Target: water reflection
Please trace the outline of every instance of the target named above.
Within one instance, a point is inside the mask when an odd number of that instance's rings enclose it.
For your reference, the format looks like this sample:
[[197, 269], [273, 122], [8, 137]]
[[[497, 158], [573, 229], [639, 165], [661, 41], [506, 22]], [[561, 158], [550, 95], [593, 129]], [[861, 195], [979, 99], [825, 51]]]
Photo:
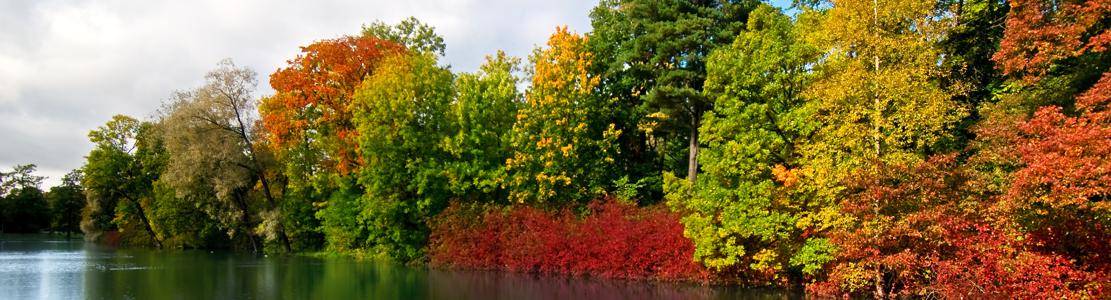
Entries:
[[391, 264], [351, 260], [346, 258], [262, 257], [203, 251], [164, 251], [104, 249], [75, 240], [61, 241], [37, 237], [0, 235], [0, 298], [9, 299], [794, 299], [802, 295], [780, 291], [715, 288], [694, 285], [672, 284], [489, 272], [415, 269]]

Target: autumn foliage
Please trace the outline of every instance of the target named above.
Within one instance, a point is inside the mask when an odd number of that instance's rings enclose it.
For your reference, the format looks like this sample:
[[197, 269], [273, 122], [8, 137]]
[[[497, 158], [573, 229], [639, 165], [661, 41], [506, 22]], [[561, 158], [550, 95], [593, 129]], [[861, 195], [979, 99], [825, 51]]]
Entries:
[[301, 48], [301, 54], [288, 62], [288, 66], [273, 73], [270, 78], [270, 84], [276, 92], [273, 96], [262, 99], [260, 107], [264, 126], [268, 132], [272, 146], [281, 151], [302, 143], [317, 141], [328, 143], [328, 152], [333, 158], [335, 167], [342, 171], [348, 170], [355, 161], [355, 132], [351, 120], [350, 103], [356, 88], [378, 65], [385, 57], [401, 52], [404, 48], [397, 43], [371, 36], [349, 37], [323, 40]]
[[[204, 233], [240, 228], [266, 233], [291, 232], [290, 237], [313, 247], [447, 267], [550, 274], [804, 287], [815, 296], [894, 298], [1108, 298], [1111, 291], [1111, 0], [795, 1], [792, 15], [759, 1], [602, 0], [591, 14], [593, 33], [577, 33], [559, 26], [520, 68], [519, 59], [499, 52], [475, 73], [457, 73], [442, 57], [445, 45], [431, 27], [411, 18], [394, 27], [378, 22], [364, 29], [363, 35], [315, 41], [269, 77], [275, 94], [258, 100], [260, 124], [239, 121], [227, 139], [215, 139], [196, 124], [184, 117], [143, 122], [122, 116], [90, 135], [97, 148], [86, 157], [84, 187], [89, 191], [84, 223], [87, 233], [114, 232], [105, 239], [184, 240], [211, 247]], [[238, 225], [200, 226], [207, 214]], [[191, 116], [183, 105], [168, 105], [166, 116]], [[139, 132], [140, 125], [168, 129]], [[218, 113], [208, 123], [230, 118]]]
[[526, 206], [499, 207], [453, 204], [432, 222], [428, 254], [433, 266], [550, 274], [590, 275], [612, 278], [678, 280], [708, 280], [709, 273], [691, 260], [695, 246], [682, 235], [683, 227], [679, 222], [679, 215], [668, 211], [663, 207], [639, 207], [608, 199], [591, 202], [582, 213], [574, 210], [548, 211]]
[[842, 248], [825, 281], [809, 286], [810, 291], [820, 295], [871, 295], [878, 298], [893, 297], [924, 297], [939, 295], [945, 298], [1067, 298], [1098, 297], [1107, 287], [1100, 272], [1092, 272], [1061, 255], [1036, 251], [1037, 247], [1008, 225], [1008, 215], [994, 213], [991, 202], [977, 197], [970, 188], [972, 179], [954, 156], [939, 156], [915, 165], [881, 165], [853, 177], [847, 199], [842, 204], [842, 212], [855, 220], [854, 224], [833, 231], [830, 238]]

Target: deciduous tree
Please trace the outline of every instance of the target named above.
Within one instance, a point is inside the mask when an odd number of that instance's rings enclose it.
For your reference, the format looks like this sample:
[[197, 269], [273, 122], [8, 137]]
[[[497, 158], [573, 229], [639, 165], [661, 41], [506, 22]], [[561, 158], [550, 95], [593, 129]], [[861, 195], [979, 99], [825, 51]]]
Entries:
[[449, 188], [455, 196], [469, 202], [500, 202], [508, 198], [502, 186], [506, 175], [505, 162], [514, 153], [511, 145], [512, 129], [518, 110], [523, 105], [523, 98], [516, 85], [521, 81], [517, 74], [520, 70], [520, 59], [508, 56], [499, 50], [496, 55], [488, 56], [485, 64], [481, 66], [479, 72], [460, 74], [455, 81], [456, 96], [447, 115], [456, 132], [443, 142], [443, 148], [451, 154], [451, 160], [446, 164]]
[[518, 111], [512, 133], [513, 157], [505, 161], [509, 175], [506, 184], [511, 200], [522, 203], [547, 204], [557, 205], [562, 203], [587, 200], [602, 193], [608, 177], [608, 167], [613, 165], [617, 149], [615, 141], [622, 132], [603, 118], [595, 118], [605, 104], [591, 95], [599, 79], [589, 73], [593, 58], [587, 47], [587, 37], [569, 32], [565, 27], [560, 27], [548, 40], [546, 48], [535, 51], [531, 58], [534, 72], [531, 85], [526, 93], [526, 104]]
[[[221, 221], [232, 237], [241, 234], [253, 235], [255, 231], [271, 240], [276, 240], [287, 252], [291, 250], [289, 241], [281, 222], [281, 214], [266, 169], [271, 166], [262, 165], [258, 152], [267, 150], [256, 145], [254, 112], [256, 102], [252, 94], [257, 83], [254, 70], [239, 67], [229, 60], [225, 60], [205, 76], [205, 84], [195, 90], [177, 93], [168, 108], [167, 116], [162, 122], [166, 129], [164, 133], [169, 157], [164, 178], [167, 184], [176, 191], [179, 197], [192, 199], [215, 219]], [[262, 205], [252, 206], [251, 201], [259, 198]]]
[[152, 169], [138, 157], [138, 152], [146, 150], [144, 140], [158, 137], [147, 134], [151, 125], [128, 116], [116, 115], [107, 123], [89, 133], [90, 141], [94, 144], [94, 148], [86, 157], [86, 162], [82, 169], [84, 176], [82, 183], [86, 190], [86, 204], [83, 214], [81, 228], [87, 239], [95, 240], [105, 231], [126, 228], [138, 228], [145, 237], [136, 236], [132, 233], [125, 232], [143, 243], [149, 243], [161, 248], [161, 244], [147, 215], [149, 208], [149, 198], [153, 181], [157, 179], [158, 173], [144, 172]]
[[452, 85], [454, 78], [450, 71], [440, 66], [431, 53], [414, 53], [394, 55], [384, 60], [380, 67], [357, 90], [352, 108], [354, 115], [353, 122], [360, 133], [358, 140], [363, 163], [357, 170], [359, 184], [365, 188], [357, 218], [367, 235], [361, 243], [405, 262], [421, 256], [427, 235], [427, 220], [445, 207], [449, 196], [444, 166], [450, 156], [438, 145], [452, 133], [448, 115], [454, 92]]

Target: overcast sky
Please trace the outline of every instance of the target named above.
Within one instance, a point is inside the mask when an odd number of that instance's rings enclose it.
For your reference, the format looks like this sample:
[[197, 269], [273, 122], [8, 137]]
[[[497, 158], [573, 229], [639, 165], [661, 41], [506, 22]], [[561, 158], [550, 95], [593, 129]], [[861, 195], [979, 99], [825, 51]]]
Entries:
[[523, 58], [534, 45], [542, 44], [557, 25], [568, 25], [574, 32], [590, 32], [588, 13], [597, 0], [497, 0], [493, 1], [463, 0], [342, 1], [206, 0], [177, 1], [161, 0], [1, 0], [0, 5], [0, 170], [8, 171], [16, 164], [35, 163], [41, 175], [49, 176], [43, 188], [55, 185], [66, 172], [79, 167], [92, 147], [86, 136], [88, 131], [108, 121], [114, 113], [146, 118], [172, 91], [193, 88], [201, 83], [204, 74], [223, 58], [231, 58], [238, 64], [251, 67], [260, 74], [259, 95], [272, 94], [266, 77], [296, 55], [300, 47], [321, 39], [358, 34], [362, 25], [378, 20], [393, 24], [411, 15], [435, 27], [447, 43], [445, 62], [455, 71], [475, 71], [486, 55], [501, 49]]

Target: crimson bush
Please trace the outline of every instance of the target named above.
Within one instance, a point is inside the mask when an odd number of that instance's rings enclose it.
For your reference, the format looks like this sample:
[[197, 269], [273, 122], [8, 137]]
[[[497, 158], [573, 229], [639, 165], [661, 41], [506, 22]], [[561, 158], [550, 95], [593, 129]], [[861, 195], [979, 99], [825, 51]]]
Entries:
[[548, 211], [526, 206], [503, 207], [453, 204], [432, 222], [428, 253], [432, 266], [552, 274], [590, 275], [610, 278], [697, 281], [707, 281], [710, 273], [692, 261], [694, 244], [683, 236], [683, 227], [679, 222], [680, 216], [662, 207], [642, 207], [620, 203], [610, 198], [589, 203], [581, 216], [573, 210]]

